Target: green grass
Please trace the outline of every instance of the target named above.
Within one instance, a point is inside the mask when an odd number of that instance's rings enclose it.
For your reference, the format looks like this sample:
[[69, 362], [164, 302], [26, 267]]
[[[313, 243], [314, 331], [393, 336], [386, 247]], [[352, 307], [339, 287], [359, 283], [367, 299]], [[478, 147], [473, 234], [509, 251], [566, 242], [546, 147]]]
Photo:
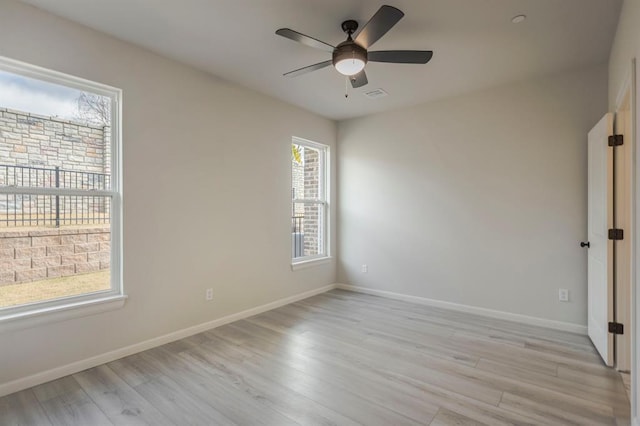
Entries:
[[108, 270], [98, 272], [43, 280], [25, 283], [15, 284], [0, 286], [0, 308], [13, 306], [67, 297], [82, 294], [110, 289], [110, 275]]

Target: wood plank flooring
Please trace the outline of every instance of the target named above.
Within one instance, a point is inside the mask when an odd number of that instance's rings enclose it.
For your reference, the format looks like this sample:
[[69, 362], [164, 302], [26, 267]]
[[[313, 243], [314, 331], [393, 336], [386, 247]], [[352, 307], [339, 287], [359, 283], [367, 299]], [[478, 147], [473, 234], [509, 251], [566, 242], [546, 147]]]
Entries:
[[63, 378], [0, 399], [0, 425], [438, 425], [629, 425], [629, 401], [620, 375], [603, 365], [587, 337], [344, 291], [336, 290]]

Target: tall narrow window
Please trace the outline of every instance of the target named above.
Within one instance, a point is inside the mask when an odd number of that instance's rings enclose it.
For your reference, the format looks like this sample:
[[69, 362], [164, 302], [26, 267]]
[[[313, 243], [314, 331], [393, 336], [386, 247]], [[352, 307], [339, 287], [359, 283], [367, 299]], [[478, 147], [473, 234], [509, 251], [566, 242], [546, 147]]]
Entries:
[[293, 137], [291, 162], [292, 168], [292, 258], [294, 263], [304, 261], [321, 258], [327, 256], [327, 218], [328, 214], [327, 191], [327, 164], [328, 146]]
[[76, 305], [121, 294], [121, 269], [120, 214], [121, 208], [119, 124], [120, 90], [41, 68], [6, 59], [0, 59], [0, 317], [64, 305]]

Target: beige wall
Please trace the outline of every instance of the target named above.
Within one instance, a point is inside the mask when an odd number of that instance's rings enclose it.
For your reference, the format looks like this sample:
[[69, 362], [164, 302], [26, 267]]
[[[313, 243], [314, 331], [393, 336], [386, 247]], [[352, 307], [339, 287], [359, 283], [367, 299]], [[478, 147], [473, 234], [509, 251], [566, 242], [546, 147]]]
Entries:
[[633, 58], [637, 58], [640, 54], [640, 1], [636, 0], [624, 0], [621, 11], [619, 22], [611, 52], [609, 64], [609, 107], [610, 111], [614, 111], [616, 106], [616, 100], [630, 74], [631, 62]]
[[[618, 96], [629, 78], [632, 60], [640, 57], [640, 0], [624, 0], [615, 39], [612, 47], [609, 65], [609, 105], [610, 111], [615, 111]], [[635, 372], [632, 381], [632, 390], [633, 394], [632, 415], [634, 424], [640, 424], [638, 417], [638, 405], [640, 405], [640, 397], [637, 384], [640, 383], [640, 370], [638, 366], [638, 359], [640, 352], [640, 292], [636, 281], [634, 291], [631, 293], [635, 295], [635, 317], [636, 321], [634, 329], [635, 348], [632, 353], [634, 357], [632, 361], [632, 372]], [[636, 228], [635, 253], [636, 277], [638, 273], [637, 268], [640, 263], [640, 251], [637, 244], [640, 240], [640, 230], [637, 226], [640, 222], [640, 210], [638, 206], [640, 183], [638, 170], [640, 170], [640, 153], [638, 139], [639, 133], [637, 129], [640, 122], [640, 109], [636, 107], [635, 126], [636, 131], [635, 146], [635, 190], [635, 197], [636, 215], [635, 220]], [[640, 86], [636, 84], [635, 98], [640, 100]], [[637, 83], [637, 70], [635, 79]]]
[[[129, 299], [121, 310], [0, 334], [0, 384], [116, 349], [335, 282], [335, 263], [292, 272], [290, 268], [291, 245], [290, 228], [290, 146], [292, 135], [335, 146], [336, 124], [297, 108], [222, 81], [204, 73], [11, 0], [0, 1], [0, 55], [46, 67], [121, 88], [123, 92], [124, 208], [124, 287]], [[214, 289], [214, 301], [208, 303], [203, 298], [207, 287]]]
[[[464, 96], [339, 123], [338, 173], [340, 177], [339, 198], [339, 281], [358, 286], [582, 325], [586, 324], [586, 251], [578, 246], [586, 232], [587, 133], [606, 111], [607, 101], [606, 66], [506, 86]], [[569, 288], [571, 301], [565, 304], [558, 301], [558, 288]], [[368, 274], [361, 273], [361, 264], [368, 264]]]

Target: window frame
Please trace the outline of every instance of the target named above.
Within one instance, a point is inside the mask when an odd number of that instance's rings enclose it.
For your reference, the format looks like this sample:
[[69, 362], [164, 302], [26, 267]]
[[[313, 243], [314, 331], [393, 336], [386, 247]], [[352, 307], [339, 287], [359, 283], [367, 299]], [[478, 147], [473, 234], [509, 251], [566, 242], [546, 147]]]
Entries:
[[[34, 195], [83, 196], [103, 196], [111, 199], [111, 215], [110, 226], [111, 240], [110, 263], [110, 289], [101, 291], [0, 308], [0, 323], [72, 309], [87, 307], [91, 310], [101, 312], [112, 303], [114, 308], [122, 306], [126, 298], [123, 285], [122, 246], [122, 132], [121, 124], [122, 114], [122, 90], [114, 87], [23, 62], [0, 56], [0, 70], [30, 78], [68, 87], [111, 98], [111, 165], [110, 188], [106, 190], [82, 190], [62, 188], [40, 188], [24, 186], [10, 186], [0, 187], [0, 194], [19, 195], [23, 194]], [[67, 314], [57, 315], [66, 318], [74, 316]]]
[[[322, 229], [320, 233], [322, 240], [322, 253], [315, 255], [298, 257], [298, 258], [293, 257], [293, 251], [291, 254], [291, 265], [294, 270], [310, 264], [323, 263], [331, 258], [329, 237], [330, 215], [330, 166], [329, 162], [330, 158], [330, 146], [302, 138], [294, 136], [291, 142], [292, 144], [310, 148], [319, 151], [319, 182], [318, 199], [291, 198], [290, 212], [294, 212], [295, 204], [306, 204], [322, 206], [322, 220], [319, 222]], [[293, 177], [292, 168], [290, 168], [290, 193], [293, 193]], [[294, 234], [291, 232], [291, 247], [294, 243]]]

